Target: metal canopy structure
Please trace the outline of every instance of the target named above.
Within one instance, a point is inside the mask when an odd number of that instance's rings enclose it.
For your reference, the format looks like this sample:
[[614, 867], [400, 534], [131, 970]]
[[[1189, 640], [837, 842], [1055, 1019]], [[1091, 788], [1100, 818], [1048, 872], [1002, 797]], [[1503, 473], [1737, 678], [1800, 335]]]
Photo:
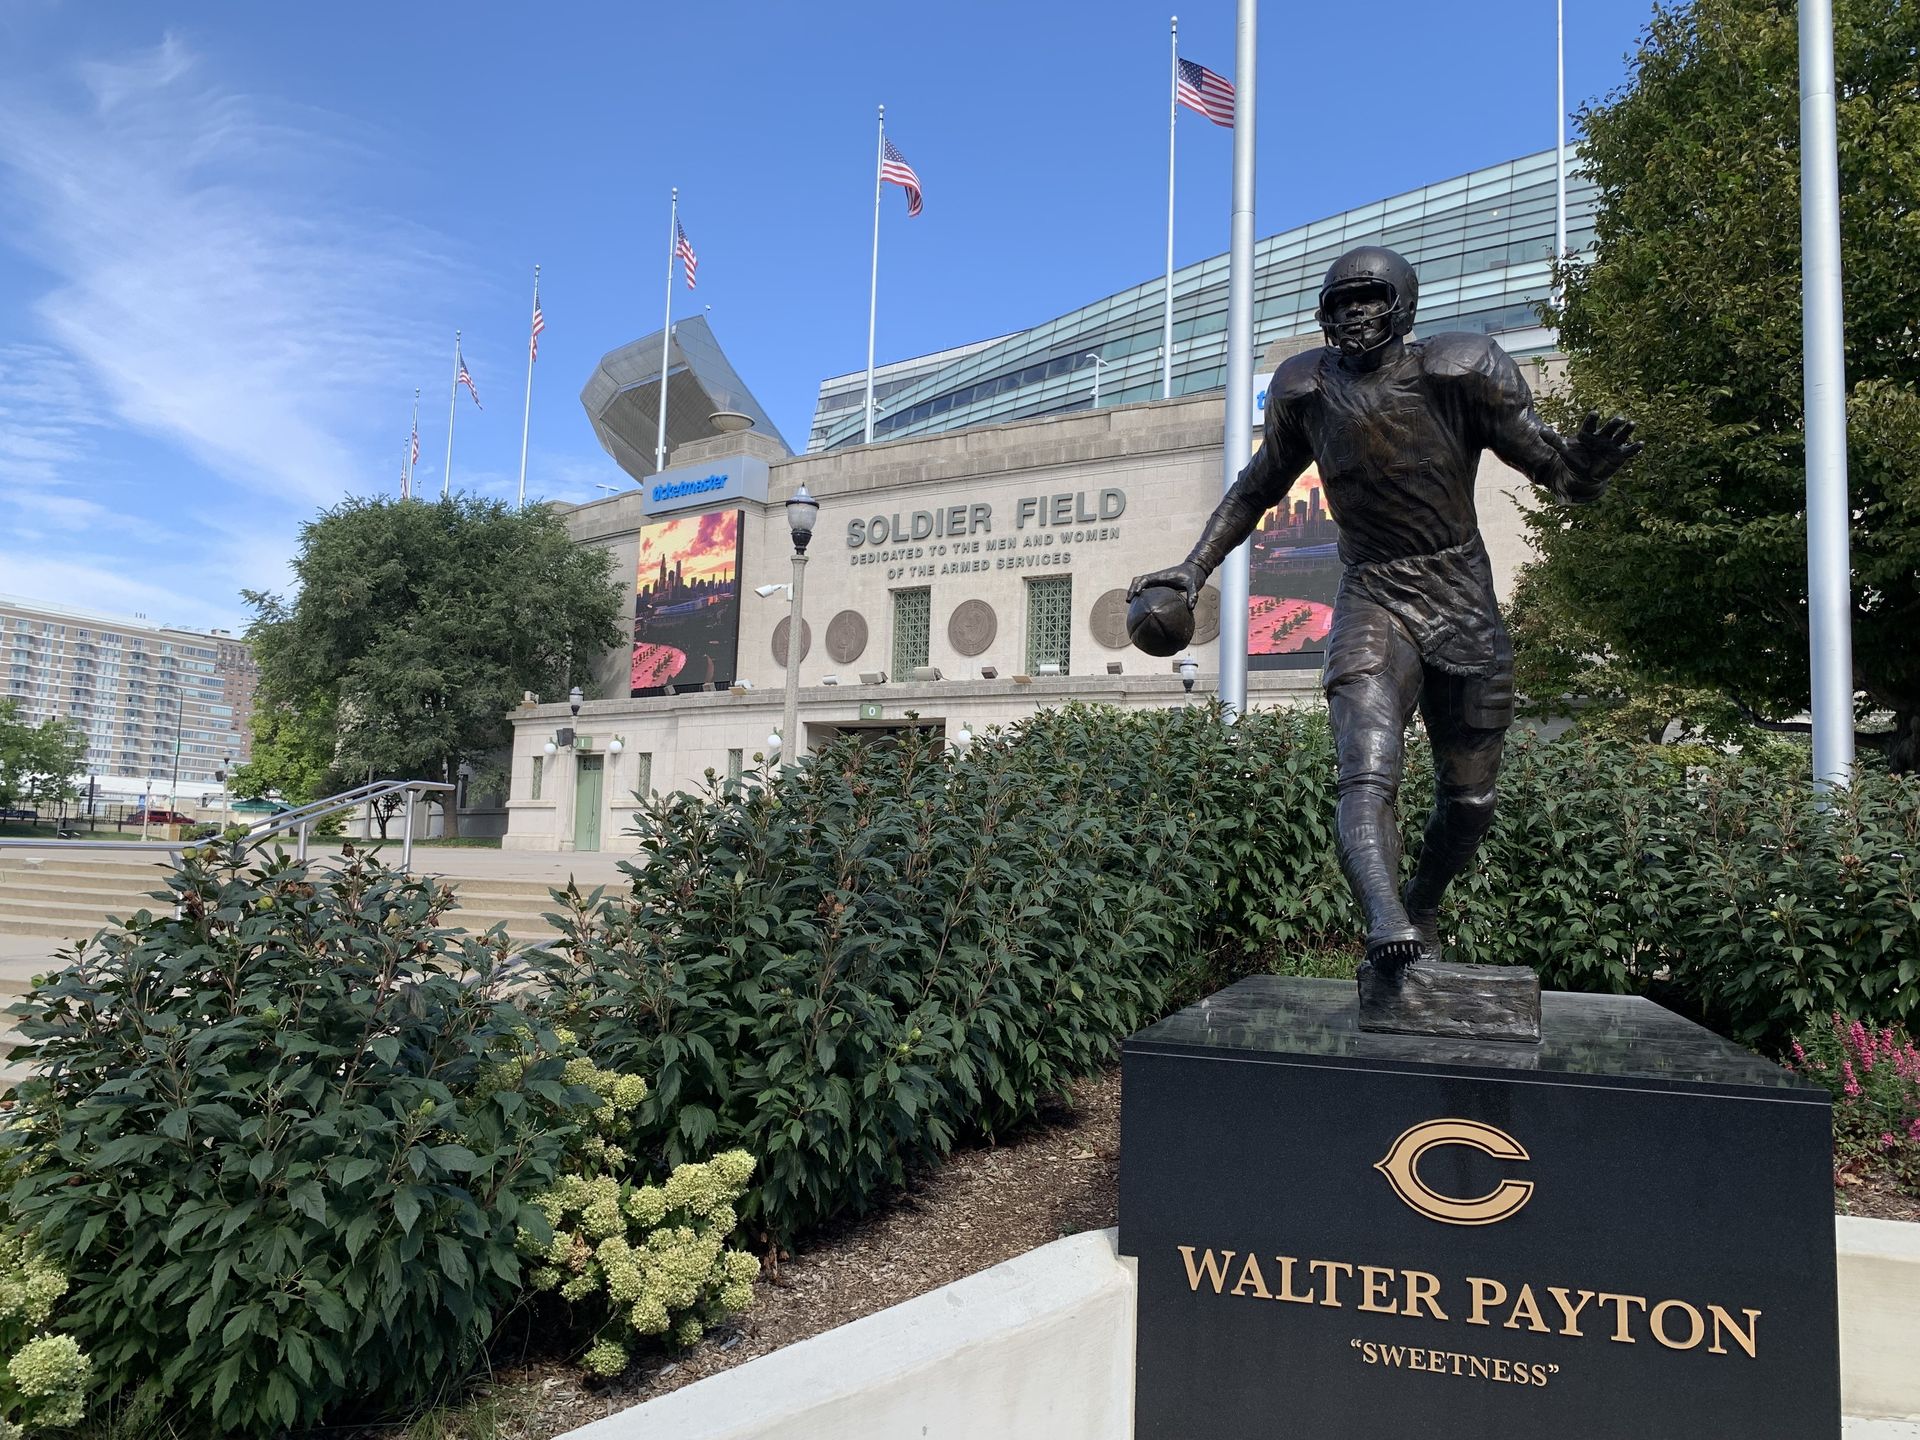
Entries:
[[[668, 346], [666, 450], [724, 432], [712, 417], [733, 414], [750, 416], [754, 429], [792, 452], [776, 426], [724, 355], [704, 315], [675, 322]], [[637, 481], [655, 474], [655, 451], [659, 420], [662, 336], [657, 330], [604, 355], [580, 395], [596, 437], [615, 462]]]

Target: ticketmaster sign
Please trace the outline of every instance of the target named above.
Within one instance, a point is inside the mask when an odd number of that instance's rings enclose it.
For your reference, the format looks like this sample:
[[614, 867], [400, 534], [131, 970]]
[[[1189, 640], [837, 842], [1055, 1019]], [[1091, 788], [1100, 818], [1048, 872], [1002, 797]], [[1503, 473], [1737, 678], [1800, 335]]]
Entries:
[[744, 499], [766, 502], [769, 483], [769, 466], [765, 460], [752, 456], [733, 456], [707, 463], [663, 471], [642, 482], [643, 510], [648, 515], [715, 508]]

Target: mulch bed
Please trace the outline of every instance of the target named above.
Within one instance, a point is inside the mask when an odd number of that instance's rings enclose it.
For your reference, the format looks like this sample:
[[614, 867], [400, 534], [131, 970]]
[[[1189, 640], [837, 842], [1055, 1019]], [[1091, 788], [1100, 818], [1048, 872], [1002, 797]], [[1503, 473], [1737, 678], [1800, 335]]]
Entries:
[[[500, 1370], [482, 1391], [496, 1402], [486, 1433], [501, 1440], [544, 1440], [993, 1266], [1063, 1236], [1116, 1224], [1121, 1073], [1115, 1068], [1075, 1085], [1067, 1099], [1045, 1112], [1034, 1126], [1000, 1144], [961, 1151], [873, 1215], [819, 1232], [758, 1283], [753, 1307], [685, 1355], [649, 1357], [614, 1382], [591, 1382], [572, 1366], [549, 1360]], [[1836, 1172], [1837, 1213], [1920, 1222], [1920, 1199], [1881, 1173], [1859, 1174]], [[452, 1423], [435, 1434], [466, 1434]], [[400, 1432], [386, 1431], [380, 1440], [400, 1440]]]

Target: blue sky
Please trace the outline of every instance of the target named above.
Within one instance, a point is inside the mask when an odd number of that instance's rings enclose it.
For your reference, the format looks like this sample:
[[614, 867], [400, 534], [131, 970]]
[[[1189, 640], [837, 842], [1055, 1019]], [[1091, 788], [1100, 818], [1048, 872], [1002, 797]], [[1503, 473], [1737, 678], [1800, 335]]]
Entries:
[[[541, 263], [546, 329], [534, 383], [530, 494], [584, 500], [623, 478], [593, 440], [577, 396], [599, 355], [660, 325], [668, 187], [701, 260], [699, 290], [675, 289], [675, 318], [709, 307], [715, 333], [791, 444], [803, 445], [819, 380], [864, 365], [875, 104], [926, 187], [926, 213], [912, 221], [890, 188], [883, 221], [878, 351], [882, 362], [1021, 328], [1150, 277], [1163, 266], [1168, 4], [1118, 0], [950, 4], [709, 0], [702, 4], [265, 5], [253, 0], [7, 0], [0, 7], [0, 591], [192, 625], [243, 625], [242, 587], [284, 589], [301, 522], [345, 495], [395, 490], [415, 386], [421, 388], [422, 483], [440, 484], [456, 326], [486, 410], [460, 397], [454, 485], [510, 499], [517, 479], [532, 264]], [[1553, 143], [1553, 0], [1378, 0], [1366, 6], [1265, 3], [1262, 10], [1257, 222], [1260, 235]], [[1182, 111], [1176, 259], [1190, 263], [1227, 247], [1231, 134]], [[1568, 107], [1620, 86], [1648, 0], [1568, 0]], [[1181, 15], [1181, 54], [1231, 73], [1234, 4], [1212, 0]]]

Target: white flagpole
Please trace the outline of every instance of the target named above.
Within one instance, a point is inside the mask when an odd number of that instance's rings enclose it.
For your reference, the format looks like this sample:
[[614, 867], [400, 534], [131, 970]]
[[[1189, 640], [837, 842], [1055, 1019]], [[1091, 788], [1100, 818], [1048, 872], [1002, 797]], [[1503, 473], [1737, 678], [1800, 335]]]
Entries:
[[413, 417], [408, 446], [408, 461], [406, 469], [406, 483], [403, 490], [403, 498], [411, 498], [415, 463], [414, 454], [417, 438], [420, 389], [416, 386], [413, 408]]
[[400, 497], [403, 501], [408, 498], [409, 491], [411, 456], [411, 435], [403, 448], [403, 463], [400, 478]]
[[1175, 145], [1177, 125], [1177, 94], [1178, 72], [1177, 16], [1171, 18], [1170, 64], [1167, 239], [1166, 254], [1166, 282], [1163, 331], [1163, 399], [1170, 398], [1173, 362], [1174, 248]]
[[1567, 233], [1565, 135], [1566, 124], [1564, 50], [1564, 0], [1556, 0], [1557, 62], [1556, 159], [1556, 261], [1564, 263], [1567, 251]]
[[656, 474], [666, 469], [666, 426], [670, 353], [672, 287], [676, 247], [677, 223], [677, 187], [672, 190], [667, 245], [659, 411], [656, 452]]
[[1855, 758], [1846, 396], [1833, 7], [1831, 0], [1801, 0], [1798, 15], [1800, 102], [1800, 151], [1806, 495], [1813, 780], [1820, 790], [1851, 784]]
[[[1237, 0], [1232, 208], [1231, 212], [1223, 490], [1230, 489], [1247, 461], [1254, 424], [1254, 331], [1253, 318], [1257, 45], [1257, 0]], [[1230, 720], [1246, 714], [1250, 575], [1248, 542], [1242, 542], [1224, 561], [1217, 573], [1221, 610], [1218, 642], [1220, 698]]]
[[864, 443], [872, 443], [874, 436], [874, 381], [875, 319], [877, 308], [878, 247], [880, 234], [880, 211], [882, 184], [881, 173], [884, 162], [884, 104], [878, 107], [879, 120], [876, 147], [876, 168], [869, 326], [869, 341], [864, 410], [865, 424]]
[[[531, 390], [533, 379], [535, 337], [531, 333], [532, 320], [530, 314], [530, 328], [529, 351], [525, 406], [523, 413], [523, 433], [520, 463], [518, 509], [524, 509], [525, 485], [530, 417]], [[539, 308], [539, 275], [540, 267], [537, 263], [534, 268], [533, 311], [537, 313]]]
[[452, 384], [450, 388], [449, 429], [443, 488], [443, 499], [450, 494], [451, 465], [460, 361], [460, 346], [461, 332], [456, 329], [456, 352]]

